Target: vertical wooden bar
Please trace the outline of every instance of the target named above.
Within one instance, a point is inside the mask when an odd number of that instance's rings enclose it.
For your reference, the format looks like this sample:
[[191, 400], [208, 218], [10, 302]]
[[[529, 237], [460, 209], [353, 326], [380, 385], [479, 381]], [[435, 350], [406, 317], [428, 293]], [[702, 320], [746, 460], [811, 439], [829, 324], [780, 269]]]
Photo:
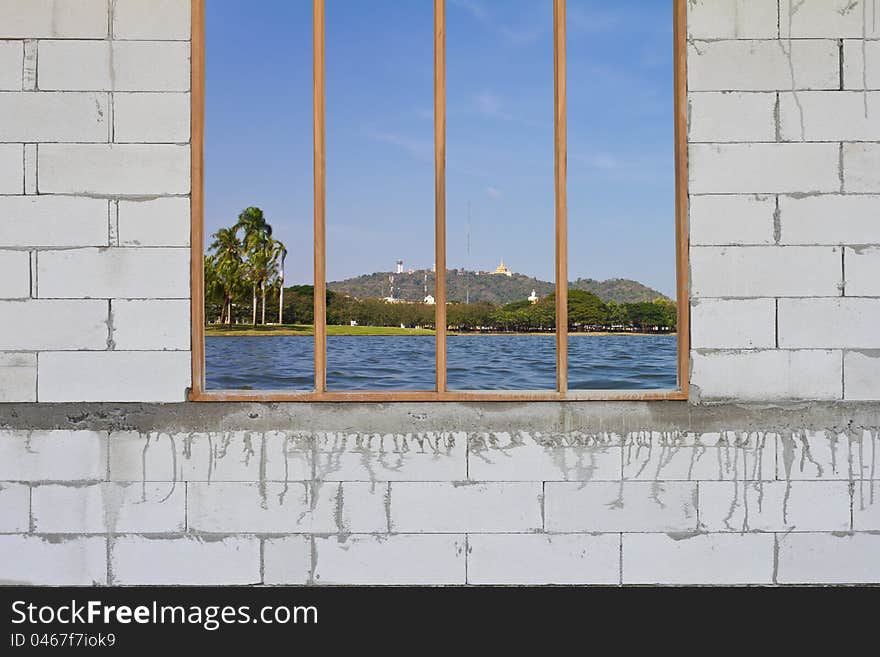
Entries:
[[436, 362], [436, 390], [440, 393], [445, 392], [447, 387], [447, 348], [446, 331], [447, 327], [446, 306], [446, 182], [446, 37], [445, 0], [434, 0], [435, 37], [434, 60], [434, 118], [435, 180], [435, 336]]
[[192, 0], [191, 9], [191, 245], [191, 385], [190, 398], [196, 398], [205, 390], [205, 338], [204, 333], [205, 319], [204, 296], [204, 121], [205, 99], [205, 0]]
[[686, 0], [674, 0], [674, 45], [675, 127], [676, 227], [677, 323], [677, 373], [679, 387], [684, 394], [689, 390], [690, 339], [689, 288], [688, 182], [687, 106], [686, 43]]
[[554, 0], [554, 91], [555, 165], [556, 296], [556, 353], [557, 391], [564, 394], [567, 390], [568, 382], [567, 362], [568, 332], [567, 291], [568, 286], [567, 247], [567, 118], [566, 93], [566, 0]]
[[313, 170], [314, 184], [314, 337], [315, 391], [320, 392], [326, 391], [326, 266], [325, 211], [326, 207], [325, 114], [326, 83], [325, 78], [325, 0], [313, 0], [313, 124], [314, 158]]

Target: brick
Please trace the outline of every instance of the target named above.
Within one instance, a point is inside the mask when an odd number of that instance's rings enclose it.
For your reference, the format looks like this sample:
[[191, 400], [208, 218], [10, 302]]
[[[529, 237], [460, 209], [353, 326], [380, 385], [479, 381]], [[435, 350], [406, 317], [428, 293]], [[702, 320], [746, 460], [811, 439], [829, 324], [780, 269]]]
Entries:
[[106, 434], [94, 431], [51, 431], [0, 431], [0, 480], [13, 481], [68, 481], [105, 479], [106, 475]]
[[18, 353], [0, 353], [0, 402], [36, 402], [36, 381], [37, 365], [36, 354]]
[[157, 143], [187, 143], [190, 138], [190, 95], [185, 93], [116, 93], [114, 97], [114, 141], [118, 143], [134, 142]]
[[186, 300], [117, 300], [112, 302], [113, 326], [113, 340], [117, 350], [189, 350], [191, 345], [190, 324], [190, 302]]
[[138, 482], [134, 483], [106, 483], [83, 486], [53, 485], [37, 485], [33, 491], [33, 515], [35, 531], [39, 533], [113, 533], [136, 532], [146, 533], [181, 532], [185, 530], [185, 512], [186, 496], [184, 484]]
[[9, 90], [18, 91], [22, 89], [23, 83], [23, 67], [24, 49], [21, 41], [0, 41], [0, 90]]
[[776, 95], [771, 93], [707, 92], [696, 92], [688, 95], [689, 119], [689, 142], [719, 142], [776, 141], [776, 129], [774, 115], [776, 104]]
[[387, 488], [366, 482], [326, 483], [292, 482], [287, 483], [275, 482], [256, 483], [244, 482], [188, 483], [187, 498], [188, 527], [200, 532], [215, 533], [248, 532], [273, 533], [367, 533], [387, 531], [386, 511], [385, 507]]
[[772, 534], [705, 534], [683, 535], [651, 534], [623, 534], [622, 580], [624, 584], [712, 584], [717, 585], [768, 584], [773, 581], [773, 556], [774, 538]]
[[691, 385], [698, 400], [739, 400], [762, 401], [807, 399], [812, 400], [836, 400], [842, 398], [842, 361], [840, 352], [828, 350], [803, 350], [795, 351], [768, 350], [748, 352], [720, 352], [710, 353], [692, 352]]
[[844, 190], [849, 193], [871, 193], [880, 192], [880, 144], [874, 143], [845, 143], [842, 150], [843, 164]]
[[781, 243], [788, 244], [880, 244], [880, 223], [877, 219], [880, 214], [880, 196], [823, 195], [799, 198], [780, 196]]
[[0, 113], [5, 118], [0, 125], [0, 142], [109, 142], [109, 96], [105, 93], [0, 92]]
[[734, 194], [805, 193], [838, 192], [841, 186], [839, 145], [828, 143], [807, 143], [759, 144], [691, 144], [690, 149], [690, 193], [695, 194], [729, 193]]
[[186, 198], [160, 198], [148, 201], [120, 201], [118, 221], [119, 225], [119, 238], [121, 246], [190, 246], [190, 200]]
[[880, 299], [852, 298], [847, 297], [834, 299], [779, 299], [779, 342], [781, 348], [850, 348], [875, 349], [880, 348], [880, 334], [875, 330], [880, 318]]
[[315, 468], [314, 477], [319, 480], [372, 481], [438, 481], [463, 480], [467, 478], [467, 435], [463, 432], [446, 433], [386, 434], [353, 434], [330, 432], [322, 433], [316, 435]]
[[756, 297], [785, 296], [796, 297], [839, 296], [842, 284], [841, 250], [836, 247], [798, 246], [763, 247], [755, 246], [738, 247], [692, 247], [691, 255], [692, 296], [696, 298], [709, 297]]
[[37, 157], [37, 144], [24, 144], [24, 194], [33, 195], [38, 193], [38, 182], [37, 178], [38, 174]]
[[40, 189], [42, 193], [135, 196], [170, 195], [186, 194], [190, 192], [190, 163], [188, 146], [161, 144], [145, 145], [127, 144], [123, 145], [83, 144], [45, 144], [40, 147]]
[[778, 583], [831, 584], [860, 584], [880, 582], [880, 563], [877, 558], [880, 547], [880, 534], [791, 533], [779, 537], [778, 562]]
[[25, 301], [0, 301], [0, 323], [7, 328], [0, 337], [0, 349], [15, 351], [63, 350], [103, 350], [107, 348], [108, 330], [107, 325], [108, 311], [107, 302], [96, 300], [29, 300]]
[[243, 585], [260, 583], [260, 543], [258, 539], [249, 537], [234, 537], [205, 539], [192, 537], [170, 538], [149, 538], [137, 536], [128, 536], [115, 539], [111, 545], [111, 569], [114, 585]]
[[49, 352], [41, 354], [39, 361], [38, 400], [44, 402], [82, 401], [151, 402], [180, 402], [185, 400], [185, 390], [191, 385], [190, 352], [132, 352], [112, 351], [108, 352]]
[[880, 128], [873, 118], [880, 109], [880, 93], [876, 92], [863, 93], [859, 92], [825, 91], [805, 91], [796, 93], [780, 93], [779, 117], [780, 121], [780, 134], [783, 141], [880, 141]]
[[25, 485], [10, 483], [0, 483], [0, 533], [24, 533], [29, 531], [30, 495], [30, 488]]
[[442, 483], [396, 482], [391, 484], [391, 527], [394, 532], [438, 532], [455, 533], [476, 532], [480, 533], [534, 531], [542, 528], [541, 501], [542, 487], [540, 482], [474, 483]]
[[38, 48], [38, 41], [34, 40], [29, 40], [24, 42], [24, 65], [22, 87], [24, 91], [37, 91], [37, 70]]
[[[880, 41], [864, 41], [860, 39], [844, 40], [843, 60], [844, 64], [843, 71], [844, 89], [851, 90], [875, 90], [880, 89]], [[864, 66], [867, 59], [867, 68]]]
[[38, 80], [41, 90], [76, 91], [190, 91], [190, 43], [149, 41], [49, 41], [39, 42]]
[[779, 24], [782, 37], [807, 38], [860, 38], [864, 36], [875, 38], [880, 35], [876, 21], [872, 21], [870, 12], [867, 16], [862, 12], [865, 8], [860, 0], [835, 3], [824, 0], [801, 0], [795, 3], [780, 2], [780, 17]]
[[178, 0], [116, 0], [113, 15], [113, 34], [115, 39], [123, 39], [190, 40], [190, 29], [191, 13], [189, 3]]
[[266, 539], [263, 546], [263, 583], [269, 585], [280, 585], [309, 584], [311, 565], [311, 541], [309, 537], [303, 536], [286, 536], [286, 537]]
[[853, 483], [852, 516], [852, 528], [857, 531], [865, 531], [880, 532], [880, 487], [880, 483], [873, 480], [862, 480]]
[[0, 246], [35, 247], [107, 246], [108, 200], [57, 196], [0, 196], [0, 216], [4, 217], [0, 225]]
[[22, 194], [24, 191], [24, 159], [23, 146], [19, 144], [0, 144], [0, 194]]
[[691, 0], [687, 7], [688, 36], [692, 39], [772, 39], [777, 37], [777, 0]]
[[576, 440], [570, 444], [548, 435], [523, 433], [512, 436], [508, 433], [493, 433], [472, 446], [469, 464], [469, 478], [476, 481], [558, 481], [619, 480], [621, 471], [621, 451], [619, 445], [578, 444]]
[[85, 248], [60, 251], [41, 252], [38, 259], [39, 297], [47, 298], [189, 298], [188, 280], [190, 255], [188, 249], [172, 248], [141, 249], [137, 248], [114, 248], [106, 249]]
[[854, 431], [848, 434], [831, 431], [803, 431], [780, 435], [777, 447], [778, 477], [784, 480], [843, 480], [872, 479], [871, 468], [872, 459], [877, 447], [870, 432]]
[[774, 240], [774, 226], [775, 196], [747, 195], [739, 196], [729, 195], [692, 196], [689, 203], [690, 243], [694, 245], [753, 245], [772, 244]]
[[31, 277], [30, 254], [25, 251], [0, 251], [0, 299], [19, 299], [26, 298], [30, 295], [31, 287]]
[[545, 486], [545, 513], [547, 530], [553, 532], [691, 531], [697, 528], [696, 493], [696, 484], [681, 482], [548, 482]]
[[871, 400], [880, 400], [880, 351], [863, 350], [865, 351], [847, 351], [844, 356], [844, 383], [845, 399], [866, 401]]
[[316, 584], [362, 585], [437, 585], [465, 583], [465, 537], [460, 535], [404, 535], [399, 534], [383, 537], [353, 536], [341, 541], [336, 538], [316, 538], [314, 542], [315, 556], [315, 566], [314, 579]]
[[692, 41], [688, 47], [688, 88], [692, 91], [767, 91], [809, 89], [839, 89], [839, 54], [837, 40], [796, 40], [788, 42], [772, 40], [727, 40], [723, 41]]
[[880, 297], [880, 247], [862, 247], [858, 248], [846, 247], [844, 251], [845, 281], [845, 291], [848, 296]]
[[727, 532], [848, 531], [850, 527], [850, 492], [848, 482], [817, 482], [807, 481], [785, 482], [699, 482], [700, 519], [702, 528], [710, 532]]
[[0, 536], [0, 579], [7, 584], [49, 586], [105, 585], [107, 581], [106, 541], [103, 537], [75, 538], [63, 539], [16, 535]]
[[704, 299], [694, 301], [691, 312], [692, 322], [692, 347], [697, 348], [741, 349], [772, 348], [775, 344], [775, 317], [776, 303], [774, 299], [749, 299], [745, 300], [723, 299]]
[[501, 534], [495, 535], [473, 534], [468, 536], [468, 583], [482, 585], [601, 584], [610, 585], [619, 583], [620, 538], [618, 534], [586, 535], [571, 535]]
[[73, 38], [77, 39], [106, 38], [108, 29], [108, 3], [104, 0], [4, 0], [0, 5], [0, 38]]

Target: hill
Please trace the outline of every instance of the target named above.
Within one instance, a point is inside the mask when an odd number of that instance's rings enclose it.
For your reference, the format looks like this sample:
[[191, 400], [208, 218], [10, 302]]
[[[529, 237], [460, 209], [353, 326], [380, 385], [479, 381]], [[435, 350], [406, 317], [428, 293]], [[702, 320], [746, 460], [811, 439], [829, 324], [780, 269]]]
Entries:
[[[463, 302], [468, 298], [472, 303], [481, 301], [497, 304], [503, 304], [524, 300], [535, 290], [540, 298], [552, 293], [555, 286], [551, 283], [517, 273], [510, 277], [460, 270], [449, 270], [447, 280], [447, 296], [449, 300]], [[584, 290], [595, 294], [604, 301], [614, 301], [621, 303], [649, 302], [666, 295], [636, 281], [627, 279], [613, 279], [602, 281], [590, 279], [578, 279], [570, 283], [571, 288]], [[340, 281], [328, 282], [328, 290], [360, 298], [380, 298], [389, 296], [391, 272], [378, 272]], [[394, 297], [409, 301], [422, 301], [426, 275], [428, 293], [433, 294], [434, 286], [434, 272], [423, 270], [412, 273], [394, 274]]]

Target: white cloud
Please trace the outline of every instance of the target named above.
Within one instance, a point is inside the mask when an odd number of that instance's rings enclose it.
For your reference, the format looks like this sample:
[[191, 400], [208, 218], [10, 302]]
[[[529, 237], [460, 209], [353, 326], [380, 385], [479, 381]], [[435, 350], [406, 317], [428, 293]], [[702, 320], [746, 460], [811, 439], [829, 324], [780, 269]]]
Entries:
[[489, 186], [486, 190], [487, 197], [494, 200], [500, 199], [503, 195], [501, 189], [493, 186]]

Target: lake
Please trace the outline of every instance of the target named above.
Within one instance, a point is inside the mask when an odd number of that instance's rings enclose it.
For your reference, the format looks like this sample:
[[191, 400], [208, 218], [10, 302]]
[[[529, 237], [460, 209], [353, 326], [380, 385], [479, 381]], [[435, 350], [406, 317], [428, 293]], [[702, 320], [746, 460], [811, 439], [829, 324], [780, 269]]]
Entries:
[[[453, 390], [487, 390], [498, 389], [551, 390], [555, 388], [555, 337], [551, 335], [450, 335], [448, 339], [448, 389]], [[672, 389], [676, 387], [676, 335], [577, 335], [569, 337], [569, 389]], [[327, 381], [329, 390], [429, 390], [434, 388], [435, 341], [433, 336], [328, 336]], [[309, 336], [211, 336], [206, 338], [206, 376], [208, 389], [278, 389], [309, 390], [313, 389], [313, 338]]]

